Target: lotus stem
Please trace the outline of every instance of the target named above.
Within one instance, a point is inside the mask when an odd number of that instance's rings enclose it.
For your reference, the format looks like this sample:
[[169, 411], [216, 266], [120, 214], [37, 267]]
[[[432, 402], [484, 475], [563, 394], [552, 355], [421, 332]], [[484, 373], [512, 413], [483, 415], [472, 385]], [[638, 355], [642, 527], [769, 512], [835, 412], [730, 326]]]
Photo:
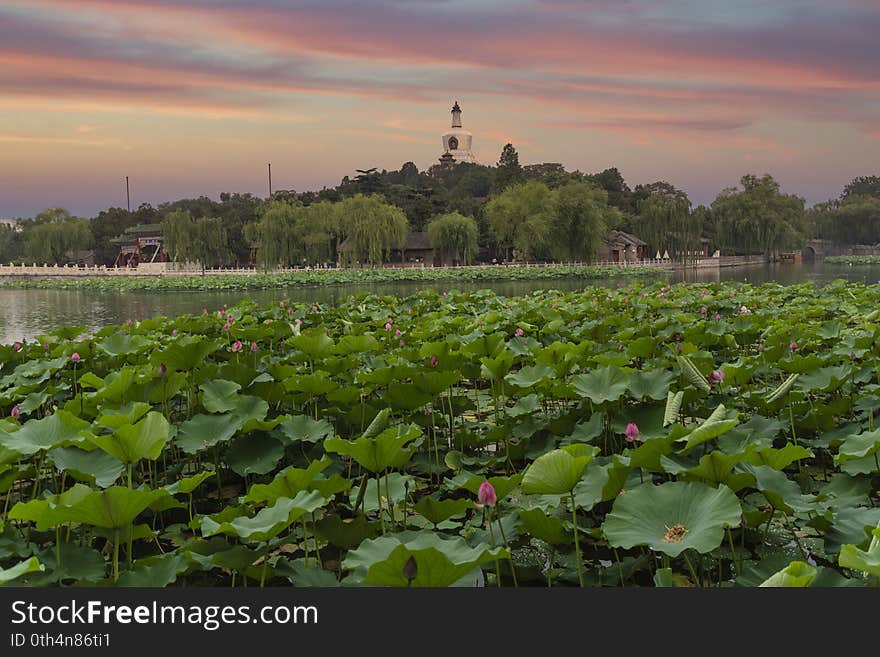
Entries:
[[576, 516], [576, 504], [573, 490], [571, 490], [570, 495], [572, 518], [574, 536], [574, 540], [576, 552], [577, 566], [579, 585], [582, 589], [584, 587], [583, 566], [581, 552], [579, 544], [577, 519]]

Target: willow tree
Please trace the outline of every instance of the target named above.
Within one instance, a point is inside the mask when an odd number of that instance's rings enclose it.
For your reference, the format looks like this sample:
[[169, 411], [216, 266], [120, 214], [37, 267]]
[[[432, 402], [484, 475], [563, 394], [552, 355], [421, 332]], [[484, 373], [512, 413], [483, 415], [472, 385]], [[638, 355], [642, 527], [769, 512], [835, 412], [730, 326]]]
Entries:
[[475, 220], [471, 217], [463, 215], [457, 212], [437, 216], [428, 225], [427, 229], [431, 242], [432, 247], [438, 252], [452, 260], [453, 264], [468, 265], [474, 258], [478, 250], [479, 229]]
[[369, 195], [357, 194], [339, 203], [340, 229], [345, 242], [340, 256], [343, 263], [350, 264], [354, 262], [367, 263], [374, 266], [390, 260], [392, 250], [400, 250], [404, 247], [409, 229], [409, 224], [403, 211], [387, 203], [381, 195]]
[[248, 230], [249, 236], [258, 243], [257, 259], [262, 268], [267, 271], [278, 266], [288, 266], [298, 261], [303, 253], [302, 245], [296, 236], [296, 224], [299, 207], [282, 201], [275, 200], [268, 204], [254, 228]]
[[220, 217], [202, 217], [195, 220], [189, 210], [176, 210], [163, 217], [161, 224], [165, 251], [170, 255], [172, 260], [178, 262], [191, 262], [200, 263], [203, 273], [206, 267], [213, 267], [222, 264], [230, 255], [227, 232]]
[[753, 175], [745, 175], [741, 180], [742, 189], [730, 188], [723, 190], [712, 204], [712, 211], [716, 224], [716, 230], [722, 245], [738, 252], [770, 254], [784, 248], [800, 248], [805, 240], [807, 223], [804, 207], [804, 198], [781, 193], [779, 183], [769, 174], [759, 178]]
[[194, 226], [194, 220], [189, 210], [176, 210], [166, 215], [161, 222], [161, 228], [163, 239], [163, 248], [173, 262], [185, 262], [190, 254], [192, 247], [192, 241], [195, 237]]
[[89, 248], [92, 244], [92, 234], [88, 220], [75, 217], [62, 208], [52, 208], [37, 215], [34, 220], [25, 224], [23, 235], [25, 253], [30, 261], [57, 264], [67, 263], [72, 258], [75, 252]]
[[698, 215], [691, 213], [691, 203], [685, 192], [666, 182], [660, 181], [647, 185], [638, 185], [634, 191], [638, 212], [635, 224], [637, 235], [649, 244], [649, 252], [658, 251], [668, 251], [677, 259], [686, 260], [697, 251], [700, 244], [701, 228]]
[[535, 181], [530, 181], [525, 183], [514, 184], [486, 204], [484, 212], [490, 231], [497, 246], [510, 259], [512, 250], [516, 250], [518, 258], [525, 259], [547, 257], [549, 253], [549, 243], [554, 215], [554, 200], [553, 193], [545, 184]]
[[296, 222], [297, 233], [301, 241], [304, 255], [307, 261], [315, 263], [326, 262], [333, 262], [336, 258], [336, 250], [341, 232], [341, 204], [322, 201], [302, 208], [298, 214]]
[[592, 261], [608, 229], [620, 220], [620, 210], [608, 205], [608, 195], [606, 191], [588, 182], [571, 182], [561, 186], [553, 192], [553, 212], [551, 238], [553, 257], [557, 260], [581, 260]]

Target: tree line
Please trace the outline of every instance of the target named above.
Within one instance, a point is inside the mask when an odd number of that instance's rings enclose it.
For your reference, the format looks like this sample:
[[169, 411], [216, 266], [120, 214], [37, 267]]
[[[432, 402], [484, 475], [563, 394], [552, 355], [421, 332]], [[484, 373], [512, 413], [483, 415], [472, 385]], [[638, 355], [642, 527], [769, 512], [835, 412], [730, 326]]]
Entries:
[[425, 231], [432, 247], [445, 263], [468, 264], [483, 260], [589, 261], [595, 258], [601, 243], [611, 229], [635, 234], [647, 243], [649, 254], [668, 252], [676, 260], [694, 257], [708, 245], [727, 254], [749, 254], [799, 250], [808, 239], [820, 238], [842, 243], [880, 243], [880, 176], [858, 177], [845, 187], [840, 197], [806, 209], [804, 198], [784, 193], [772, 175], [743, 175], [738, 186], [723, 189], [711, 204], [694, 207], [686, 193], [665, 180], [630, 187], [615, 167], [593, 174], [567, 170], [559, 163], [521, 165], [514, 145], [506, 144], [495, 166], [463, 163], [452, 166], [435, 165], [422, 172], [410, 161], [397, 170], [360, 169], [335, 187], [314, 191], [278, 190], [268, 199], [247, 194], [223, 193], [218, 201], [208, 198], [184, 199], [155, 206], [145, 204], [130, 212], [114, 206], [87, 220], [57, 207], [18, 222], [18, 229], [0, 223], [0, 262], [64, 263], [77, 260], [84, 251], [93, 250], [96, 263], [112, 265], [119, 247], [110, 240], [138, 224], [161, 224], [167, 253], [175, 260], [201, 263], [203, 267], [251, 263], [267, 268], [328, 263], [373, 265], [402, 260], [409, 233]]

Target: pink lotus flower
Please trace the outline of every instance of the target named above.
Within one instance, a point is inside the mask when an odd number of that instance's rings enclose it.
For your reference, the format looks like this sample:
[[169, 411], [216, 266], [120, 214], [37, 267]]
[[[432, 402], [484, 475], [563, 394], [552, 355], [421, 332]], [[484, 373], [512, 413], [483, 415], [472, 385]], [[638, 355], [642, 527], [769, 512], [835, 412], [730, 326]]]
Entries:
[[716, 321], [720, 321], [721, 319], [721, 315], [716, 313], [715, 318]]
[[80, 356], [78, 352], [74, 352], [71, 356], [71, 360], [75, 363], [79, 362], [81, 360]]
[[287, 313], [290, 314], [292, 314], [293, 310], [293, 308], [289, 306], [287, 309]]
[[624, 432], [627, 442], [632, 442], [639, 436], [640, 432], [638, 427], [633, 421], [627, 424]]
[[763, 342], [760, 342], [758, 345], [758, 351], [759, 353], [763, 353], [765, 348]]
[[483, 481], [478, 490], [477, 496], [480, 505], [485, 506], [495, 506], [497, 502], [497, 497], [495, 489], [489, 481]]
[[205, 308], [203, 308], [203, 315], [207, 315], [208, 313], [207, 309]]
[[318, 312], [318, 306], [316, 305], [312, 305], [311, 310], [312, 308], [312, 312]]
[[126, 320], [126, 324], [127, 326], [131, 326], [132, 325], [132, 321], [130, 318]]
[[232, 347], [232, 351], [235, 352], [239, 352], [242, 350], [243, 346], [241, 340], [237, 340], [233, 343]]
[[48, 350], [50, 347], [48, 343], [44, 343], [43, 346], [44, 350]]
[[300, 318], [297, 318], [294, 320], [296, 325], [301, 325], [302, 321]]
[[164, 378], [167, 373], [167, 368], [165, 364], [164, 363], [160, 363], [157, 369], [157, 374], [159, 378]]
[[250, 348], [252, 353], [253, 352], [257, 352], [258, 350], [258, 346], [256, 342], [252, 342]]
[[20, 410], [18, 405], [14, 405], [11, 410], [9, 415], [13, 418], [18, 418], [20, 414]]
[[725, 377], [723, 370], [714, 370], [707, 378], [708, 382], [713, 386], [721, 383]]
[[430, 363], [431, 367], [435, 367], [438, 365], [439, 361], [438, 357], [435, 355], [433, 355], [430, 360]]
[[231, 324], [227, 321], [223, 326], [223, 330], [229, 331], [231, 328]]
[[707, 309], [705, 306], [701, 306], [700, 311], [700, 313], [705, 315], [707, 313]]
[[400, 336], [402, 335], [402, 331], [401, 333], [400, 329], [396, 329], [395, 331], [395, 335], [399, 337]]
[[221, 309], [222, 310], [218, 311], [218, 315], [221, 317], [223, 317], [226, 315], [226, 311]]
[[178, 330], [176, 328], [172, 330], [171, 334], [172, 336], [176, 336], [178, 334]]
[[515, 335], [518, 337], [520, 337], [524, 335], [524, 331], [522, 328], [518, 327], [517, 327], [515, 331]]
[[387, 323], [383, 326], [386, 331], [390, 331], [392, 328], [392, 327], [391, 323]]
[[285, 307], [285, 305], [284, 301], [280, 301], [279, 304], [280, 307], [283, 308]]
[[408, 315], [412, 315], [413, 313], [413, 312], [412, 308], [408, 308], [406, 312], [407, 312]]
[[403, 339], [400, 339], [399, 342], [399, 347], [404, 347], [405, 343]]
[[797, 345], [796, 341], [791, 341], [789, 347], [792, 352], [797, 352], [799, 349], [798, 345]]

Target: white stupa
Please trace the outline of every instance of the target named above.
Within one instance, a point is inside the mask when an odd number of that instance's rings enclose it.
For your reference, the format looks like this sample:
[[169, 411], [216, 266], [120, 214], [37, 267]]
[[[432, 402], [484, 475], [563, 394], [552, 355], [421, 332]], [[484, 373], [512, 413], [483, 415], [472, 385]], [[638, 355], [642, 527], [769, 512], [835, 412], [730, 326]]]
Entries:
[[440, 163], [449, 164], [463, 162], [475, 163], [476, 160], [471, 149], [473, 136], [471, 132], [462, 128], [461, 119], [461, 110], [457, 101], [456, 101], [452, 109], [452, 120], [451, 129], [443, 134], [442, 137], [444, 152], [440, 159]]

